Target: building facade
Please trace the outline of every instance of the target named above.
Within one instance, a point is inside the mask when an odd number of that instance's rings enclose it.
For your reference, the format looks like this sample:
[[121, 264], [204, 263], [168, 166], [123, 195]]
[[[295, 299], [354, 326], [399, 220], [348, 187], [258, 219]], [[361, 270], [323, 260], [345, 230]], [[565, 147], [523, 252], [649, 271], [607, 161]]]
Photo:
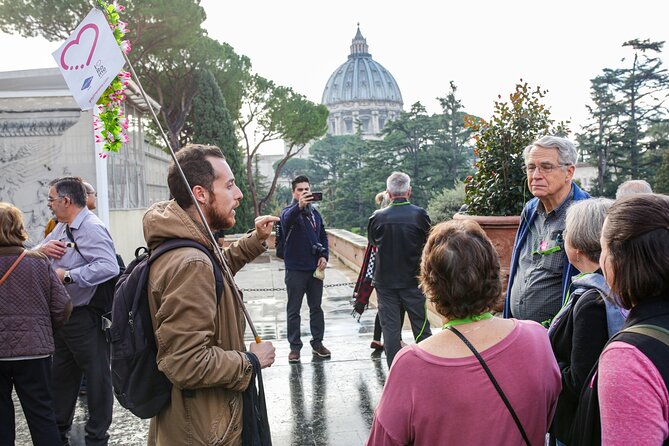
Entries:
[[[58, 68], [48, 68], [5, 72], [0, 73], [0, 201], [10, 202], [22, 210], [31, 245], [42, 240], [45, 225], [51, 215], [46, 202], [49, 182], [55, 178], [70, 175], [82, 177], [96, 188], [98, 195], [98, 207], [95, 211], [108, 226], [117, 245], [117, 249], [125, 259], [130, 259], [136, 247], [145, 244], [141, 227], [141, 218], [146, 208], [153, 203], [170, 197], [166, 181], [169, 156], [158, 148], [152, 146], [145, 140], [143, 115], [148, 111], [148, 105], [138, 93], [137, 85], [130, 83], [125, 110], [130, 123], [128, 133], [130, 141], [121, 148], [120, 152], [103, 158], [99, 156], [101, 148], [95, 141], [93, 126], [93, 111], [81, 111], [68, 89]], [[159, 108], [157, 103], [150, 101], [154, 109]]]

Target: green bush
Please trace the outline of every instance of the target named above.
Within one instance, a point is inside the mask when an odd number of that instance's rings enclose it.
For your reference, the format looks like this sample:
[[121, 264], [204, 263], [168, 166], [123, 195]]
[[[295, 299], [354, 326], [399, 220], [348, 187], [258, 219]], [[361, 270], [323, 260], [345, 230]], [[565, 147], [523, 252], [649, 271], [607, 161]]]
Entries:
[[438, 193], [429, 201], [427, 211], [433, 224], [451, 219], [453, 215], [459, 211], [465, 201], [465, 188], [464, 183], [458, 181], [452, 189], [446, 188]]
[[527, 83], [516, 84], [515, 90], [509, 97], [509, 102], [496, 101], [493, 116], [489, 122], [474, 118], [468, 119], [466, 126], [474, 131], [476, 164], [476, 173], [465, 180], [466, 203], [468, 208], [467, 213], [473, 215], [497, 215], [502, 216], [519, 215], [523, 209], [525, 197], [531, 197], [527, 189], [526, 177], [522, 169], [524, 161], [522, 154], [525, 147], [546, 134], [564, 135], [564, 122], [553, 127], [549, 109], [541, 103], [546, 91], [539, 88], [530, 89]]

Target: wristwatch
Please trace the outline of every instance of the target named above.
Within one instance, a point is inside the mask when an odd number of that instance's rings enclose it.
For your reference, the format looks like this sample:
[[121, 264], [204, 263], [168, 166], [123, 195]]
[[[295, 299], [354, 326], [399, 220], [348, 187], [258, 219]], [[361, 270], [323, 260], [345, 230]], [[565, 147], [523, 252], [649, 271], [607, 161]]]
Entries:
[[69, 284], [73, 282], [73, 279], [71, 278], [70, 271], [65, 271], [64, 274], [63, 282], [66, 284]]

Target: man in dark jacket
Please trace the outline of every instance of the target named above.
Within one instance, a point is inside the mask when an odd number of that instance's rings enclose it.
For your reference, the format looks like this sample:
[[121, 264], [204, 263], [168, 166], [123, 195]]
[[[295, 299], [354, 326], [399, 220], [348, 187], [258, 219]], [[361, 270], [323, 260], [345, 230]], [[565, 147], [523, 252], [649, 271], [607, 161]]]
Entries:
[[310, 326], [312, 337], [311, 344], [313, 354], [322, 358], [330, 358], [331, 352], [323, 346], [324, 326], [324, 315], [321, 307], [323, 288], [323, 274], [329, 257], [328, 242], [322, 218], [312, 204], [314, 197], [311, 193], [309, 179], [302, 174], [292, 181], [293, 201], [291, 205], [283, 209], [281, 216], [281, 226], [285, 232], [285, 281], [288, 295], [287, 308], [287, 338], [290, 344], [289, 362], [299, 362], [302, 345], [300, 337], [301, 307], [305, 293], [310, 311]]
[[376, 211], [370, 218], [368, 226], [368, 235], [369, 243], [377, 248], [377, 254], [373, 284], [378, 295], [378, 307], [384, 340], [387, 362], [390, 367], [396, 354], [401, 349], [401, 331], [403, 322], [400, 315], [402, 307], [407, 310], [416, 342], [423, 340], [431, 335], [425, 304], [425, 298], [418, 286], [418, 276], [422, 251], [431, 226], [430, 218], [425, 210], [408, 202], [411, 193], [410, 178], [406, 173], [394, 172], [387, 178], [387, 192], [393, 202], [388, 207]]

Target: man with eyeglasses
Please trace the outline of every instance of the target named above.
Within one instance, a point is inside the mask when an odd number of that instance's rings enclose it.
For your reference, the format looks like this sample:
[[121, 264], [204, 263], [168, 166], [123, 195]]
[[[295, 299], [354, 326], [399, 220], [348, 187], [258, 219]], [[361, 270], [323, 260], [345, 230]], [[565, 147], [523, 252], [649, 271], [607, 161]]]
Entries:
[[82, 377], [85, 373], [88, 385], [87, 393], [88, 415], [85, 431], [87, 445], [107, 445], [109, 436], [107, 432], [111, 423], [113, 402], [108, 344], [102, 329], [101, 312], [90, 304], [98, 285], [118, 275], [119, 269], [112, 239], [107, 229], [100, 219], [86, 207], [87, 195], [83, 181], [77, 177], [66, 177], [51, 181], [47, 201], [59, 223], [37, 249], [52, 259], [52, 267], [70, 295], [74, 308], [67, 324], [55, 332], [55, 349], [52, 368], [52, 388], [55, 405], [56, 418], [63, 446], [69, 444], [69, 434]]
[[[96, 203], [97, 193], [91, 184], [87, 182], [82, 182], [86, 190], [86, 207], [92, 211], [96, 209]], [[47, 223], [45, 227], [44, 236], [45, 237], [51, 233], [58, 223], [58, 219], [54, 216]]]
[[514, 245], [504, 308], [504, 316], [536, 321], [547, 327], [552, 319], [561, 307], [563, 297], [566, 293], [572, 277], [579, 272], [568, 261], [564, 246], [564, 232], [566, 211], [573, 201], [590, 198], [589, 194], [582, 190], [573, 182], [577, 153], [575, 146], [569, 139], [553, 136], [545, 136], [524, 149], [524, 169], [527, 175], [528, 187], [534, 198], [527, 203], [521, 214], [520, 223]]

